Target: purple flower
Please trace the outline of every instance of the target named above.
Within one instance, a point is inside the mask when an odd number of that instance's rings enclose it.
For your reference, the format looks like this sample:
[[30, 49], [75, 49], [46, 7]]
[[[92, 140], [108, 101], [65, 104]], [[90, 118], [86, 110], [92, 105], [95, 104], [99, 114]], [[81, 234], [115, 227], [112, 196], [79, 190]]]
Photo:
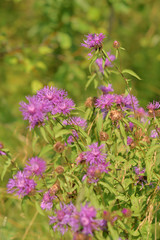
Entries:
[[100, 72], [104, 73], [104, 68], [107, 67], [113, 67], [112, 62], [113, 61], [115, 60], [115, 56], [110, 54], [110, 52], [107, 52], [107, 54], [109, 58], [109, 59], [106, 58], [104, 65], [103, 67], [103, 59], [102, 58], [98, 58], [95, 62], [96, 62], [99, 68]]
[[65, 92], [65, 91], [61, 89], [59, 91], [57, 88], [50, 86], [52, 87], [46, 86], [45, 87], [37, 92], [37, 95], [39, 99], [44, 100], [42, 99], [47, 100], [54, 105], [55, 105], [61, 101], [67, 96], [67, 92]]
[[41, 204], [41, 208], [44, 209], [50, 210], [51, 209], [53, 205], [53, 200], [57, 197], [53, 194], [51, 194], [50, 190], [46, 192], [43, 196], [43, 198]]
[[25, 168], [24, 169], [24, 173], [25, 171], [26, 175], [31, 176], [33, 174], [39, 176], [37, 175], [42, 175], [42, 174], [45, 170], [46, 169], [46, 165], [45, 161], [40, 158], [36, 157], [32, 157], [34, 158], [29, 159], [28, 166], [27, 164]]
[[131, 137], [127, 137], [127, 145], [131, 145], [133, 143], [133, 139]]
[[102, 152], [102, 149], [103, 151], [105, 145], [103, 144], [99, 146], [98, 145], [97, 141], [96, 143], [92, 143], [94, 144], [88, 146], [88, 147], [90, 150], [86, 152], [85, 151], [85, 156], [86, 162], [88, 162], [90, 164], [99, 164], [103, 163], [101, 164], [105, 163], [105, 161], [107, 154]]
[[104, 94], [108, 94], [109, 92], [113, 92], [114, 91], [112, 87], [112, 84], [108, 84], [107, 88], [106, 86], [100, 86], [99, 88], [103, 93]]
[[114, 95], [110, 94], [104, 94], [106, 95], [102, 95], [97, 99], [95, 104], [97, 108], [105, 109], [111, 107], [111, 105], [113, 105], [115, 97], [114, 99]]
[[98, 182], [100, 177], [101, 177], [102, 173], [108, 173], [109, 170], [107, 168], [110, 164], [110, 162], [109, 162], [105, 164], [92, 165], [88, 167], [90, 168], [87, 169], [87, 174], [83, 176], [82, 180], [83, 182], [85, 178], [88, 177], [88, 182], [90, 183], [94, 183]]
[[126, 217], [131, 217], [132, 212], [131, 211], [130, 209], [124, 208], [123, 208], [121, 212], [122, 212], [122, 214]]
[[132, 95], [132, 98], [130, 94], [128, 94], [125, 98], [124, 96], [124, 100], [125, 106], [126, 108], [133, 109], [133, 104], [134, 106], [134, 108], [137, 109], [139, 105], [138, 101], [136, 97]]
[[3, 155], [7, 155], [5, 152], [0, 150], [0, 156]]
[[70, 144], [74, 142], [76, 137], [77, 140], [79, 137], [77, 131], [73, 130], [72, 133], [73, 134], [69, 136], [67, 140], [68, 144]]
[[21, 107], [20, 108], [20, 112], [21, 110], [24, 118], [24, 120], [29, 120], [30, 128], [30, 129], [33, 128], [40, 123], [43, 123], [45, 119], [47, 112], [49, 112], [51, 110], [49, 102], [44, 99], [45, 100], [40, 100], [36, 95], [32, 97], [26, 97], [27, 101], [28, 99], [28, 104], [24, 102], [22, 102], [20, 103]]
[[7, 185], [8, 191], [8, 193], [12, 193], [15, 192], [15, 194], [20, 196], [21, 197], [25, 197], [23, 196], [27, 195], [32, 192], [35, 188], [36, 184], [33, 179], [29, 179], [25, 174], [24, 172], [18, 171], [16, 175], [13, 176], [13, 179], [9, 179], [9, 181]]
[[[155, 138], [159, 137], [160, 132], [160, 128], [159, 128], [152, 130], [150, 136], [151, 138]], [[159, 134], [158, 135], [158, 133], [159, 133]]]
[[80, 231], [85, 234], [90, 234], [92, 235], [95, 230], [99, 230], [103, 223], [103, 220], [97, 220], [96, 217], [97, 212], [95, 208], [93, 207], [89, 207], [87, 203], [85, 206], [81, 207], [81, 208], [80, 212], [76, 211], [73, 212], [72, 217], [70, 223], [71, 226], [73, 231], [75, 232]]
[[72, 99], [66, 98], [62, 99], [59, 103], [56, 104], [58, 105], [55, 105], [51, 112], [53, 115], [57, 114], [57, 113], [66, 115], [70, 113], [70, 111], [74, 109], [74, 105], [75, 105]]
[[86, 120], [80, 117], [71, 117], [70, 119], [66, 120], [63, 121], [63, 125], [70, 125], [79, 126], [84, 129], [86, 128], [87, 124]]
[[73, 204], [71, 203], [67, 205], [64, 205], [60, 204], [61, 209], [55, 211], [56, 215], [57, 216], [49, 216], [50, 220], [50, 224], [54, 224], [53, 228], [54, 232], [56, 229], [62, 233], [63, 234], [68, 230], [68, 226], [66, 225], [70, 225], [71, 220], [71, 216], [73, 212], [74, 210], [75, 212], [75, 208]]
[[81, 46], [83, 46], [90, 49], [90, 48], [94, 48], [95, 50], [103, 48], [102, 47], [103, 40], [105, 37], [105, 35], [101, 34], [103, 33], [97, 34], [93, 33], [95, 34], [90, 34], [86, 35], [86, 38], [88, 39], [84, 40], [84, 43], [81, 43]]
[[153, 101], [153, 103], [149, 103], [147, 107], [147, 109], [152, 110], [154, 110], [160, 108], [160, 103], [156, 101]]

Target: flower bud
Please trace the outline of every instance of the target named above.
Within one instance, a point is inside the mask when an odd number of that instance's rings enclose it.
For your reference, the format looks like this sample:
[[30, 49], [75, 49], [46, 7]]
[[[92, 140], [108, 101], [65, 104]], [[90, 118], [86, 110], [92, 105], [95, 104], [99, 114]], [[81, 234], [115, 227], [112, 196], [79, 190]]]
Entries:
[[120, 41], [119, 43], [116, 39], [113, 43], [113, 47], [117, 49], [120, 47]]
[[100, 134], [100, 140], [103, 141], [107, 141], [109, 137], [107, 133], [103, 131], [101, 131]]
[[123, 116], [122, 112], [121, 112], [117, 110], [112, 110], [110, 113], [110, 119], [113, 121], [117, 121], [121, 120]]
[[58, 166], [55, 170], [58, 174], [62, 174], [64, 172], [64, 168], [62, 166]]
[[76, 159], [77, 164], [81, 164], [85, 162], [85, 158], [83, 153], [80, 153], [78, 157]]
[[54, 143], [54, 150], [59, 153], [62, 153], [64, 151], [65, 145], [62, 143], [58, 141], [55, 145]]
[[122, 214], [126, 217], [131, 217], [132, 213], [130, 209], [123, 208], [121, 212], [122, 212]]
[[85, 106], [89, 108], [95, 107], [94, 106], [96, 100], [96, 97], [89, 97], [86, 99]]
[[52, 196], [56, 194], [60, 188], [58, 181], [57, 183], [53, 184], [51, 188], [49, 190], [50, 195], [52, 195]]

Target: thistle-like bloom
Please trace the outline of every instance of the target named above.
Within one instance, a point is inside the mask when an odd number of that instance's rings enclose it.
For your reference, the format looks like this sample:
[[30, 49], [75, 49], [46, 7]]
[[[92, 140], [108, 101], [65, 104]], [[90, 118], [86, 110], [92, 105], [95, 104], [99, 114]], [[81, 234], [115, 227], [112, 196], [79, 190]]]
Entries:
[[104, 94], [106, 95], [101, 95], [96, 101], [95, 105], [97, 108], [106, 109], [110, 108], [113, 104], [115, 100], [115, 98], [113, 94]]
[[50, 190], [46, 192], [43, 196], [42, 202], [41, 203], [41, 207], [42, 209], [51, 210], [51, 209], [53, 205], [53, 200], [57, 197], [53, 194], [51, 194]]
[[130, 209], [124, 208], [123, 208], [121, 212], [122, 212], [122, 214], [126, 217], [131, 217], [132, 212], [131, 211]]
[[102, 173], [108, 173], [109, 170], [107, 168], [110, 164], [110, 162], [105, 163], [107, 164], [102, 163], [104, 164], [93, 165], [89, 166], [89, 168], [87, 170], [87, 174], [84, 175], [82, 179], [83, 182], [87, 176], [88, 179], [89, 184], [90, 183], [94, 183], [98, 182], [100, 177], [101, 177]]
[[51, 111], [51, 107], [49, 103], [49, 102], [44, 99], [43, 100], [39, 99], [35, 94], [33, 97], [26, 97], [26, 98], [28, 101], [28, 103], [22, 102], [20, 103], [21, 107], [20, 108], [20, 112], [21, 110], [24, 118], [24, 120], [29, 120], [30, 128], [30, 129], [33, 128], [40, 123], [42, 124], [44, 122], [47, 112]]
[[49, 216], [50, 220], [50, 224], [54, 224], [53, 229], [54, 231], [57, 230], [61, 232], [63, 234], [68, 230], [68, 226], [66, 225], [70, 225], [71, 220], [71, 216], [73, 212], [74, 210], [75, 212], [75, 206], [71, 203], [67, 205], [64, 205], [60, 204], [61, 209], [55, 211], [56, 215], [57, 216]]
[[93, 235], [93, 233], [95, 230], [99, 230], [103, 223], [103, 220], [100, 220], [96, 219], [97, 212], [95, 208], [91, 206], [90, 208], [87, 203], [85, 206], [81, 207], [81, 209], [79, 213], [76, 209], [73, 213], [71, 219], [70, 224], [74, 232], [76, 232], [80, 231], [85, 234], [87, 235], [89, 234]]
[[144, 183], [148, 182], [147, 181], [147, 179], [145, 175], [144, 177], [145, 169], [144, 167], [141, 171], [139, 167], [134, 167], [134, 170], [138, 178], [138, 182], [137, 180], [136, 184], [141, 184], [143, 188]]
[[160, 127], [158, 131], [158, 128], [156, 131], [155, 129], [151, 131], [150, 137], [152, 138], [156, 138], [159, 137], [158, 132], [160, 135]]
[[81, 43], [81, 46], [83, 46], [90, 49], [90, 48], [93, 49], [98, 50], [96, 49], [101, 49], [102, 47], [103, 40], [105, 37], [105, 35], [101, 33], [99, 34], [97, 34], [93, 33], [95, 34], [90, 34], [86, 35], [86, 38], [88, 39], [84, 40], [84, 43]]
[[133, 109], [133, 105], [135, 109], [137, 109], [139, 105], [139, 103], [136, 97], [132, 95], [132, 97], [129, 93], [125, 98], [124, 96], [124, 100], [125, 106], [126, 108]]
[[18, 171], [16, 175], [13, 176], [13, 179], [9, 179], [9, 181], [7, 185], [8, 191], [8, 193], [12, 193], [15, 192], [15, 194], [20, 196], [21, 197], [25, 197], [23, 196], [27, 195], [32, 192], [35, 188], [36, 184], [33, 179], [29, 179], [25, 174], [24, 172]]
[[99, 68], [100, 72], [104, 73], [104, 68], [107, 67], [113, 67], [112, 63], [115, 59], [115, 56], [110, 54], [110, 52], [107, 52], [107, 54], [109, 58], [110, 59], [106, 58], [104, 65], [103, 67], [103, 59], [102, 58], [98, 58], [95, 62], [96, 62]]
[[127, 137], [127, 145], [131, 145], [133, 143], [133, 139], [131, 137]]
[[160, 108], [160, 103], [156, 101], [153, 101], [153, 103], [149, 103], [147, 107], [147, 109], [151, 110], [155, 110]]
[[76, 141], [75, 140], [75, 139], [79, 139], [79, 138], [78, 134], [76, 130], [73, 130], [72, 133], [73, 134], [69, 136], [67, 140], [68, 144], [70, 144]]
[[40, 158], [36, 157], [32, 157], [34, 158], [29, 159], [28, 165], [26, 165], [25, 169], [24, 167], [24, 172], [25, 172], [27, 176], [35, 175], [39, 176], [37, 175], [42, 175], [46, 168], [46, 162]]
[[100, 86], [99, 88], [103, 93], [104, 95], [110, 93], [108, 92], [112, 92], [115, 90], [112, 88], [112, 84], [108, 84], [107, 88], [106, 86]]
[[70, 119], [66, 120], [63, 121], [63, 125], [70, 125], [79, 126], [84, 129], [86, 128], [87, 124], [86, 120], [80, 117], [71, 117]]
[[104, 148], [105, 145], [103, 144], [99, 146], [98, 145], [97, 141], [96, 143], [92, 143], [94, 144], [88, 146], [88, 147], [90, 150], [86, 152], [85, 151], [85, 156], [86, 162], [87, 162], [92, 165], [93, 164], [101, 164], [106, 163], [105, 161], [107, 154], [102, 152]]

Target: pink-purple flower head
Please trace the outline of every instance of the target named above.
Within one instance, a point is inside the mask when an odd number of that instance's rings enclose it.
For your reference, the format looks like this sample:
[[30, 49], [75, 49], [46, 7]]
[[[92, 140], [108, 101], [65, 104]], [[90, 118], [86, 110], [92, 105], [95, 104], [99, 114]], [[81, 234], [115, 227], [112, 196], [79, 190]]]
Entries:
[[107, 52], [108, 58], [106, 58], [104, 65], [103, 67], [103, 59], [102, 58], [98, 58], [95, 62], [96, 62], [99, 68], [100, 72], [104, 73], [104, 68], [109, 67], [113, 67], [112, 62], [117, 58], [115, 56], [110, 54], [110, 52]]
[[80, 212], [76, 211], [73, 212], [70, 224], [72, 228], [73, 231], [76, 232], [80, 231], [85, 234], [88, 235], [90, 234], [93, 235], [93, 232], [96, 230], [100, 230], [100, 228], [102, 225], [103, 220], [100, 220], [96, 219], [97, 212], [95, 208], [93, 206], [89, 207], [87, 203], [85, 206], [81, 207], [81, 208]]
[[29, 161], [27, 165], [25, 166], [24, 171], [25, 172], [27, 176], [35, 175], [37, 176], [42, 175], [46, 168], [46, 163], [43, 159], [36, 157], [32, 157], [34, 158], [29, 159]]
[[102, 95], [97, 99], [96, 100], [95, 106], [98, 108], [105, 109], [107, 109], [111, 107], [115, 101], [115, 98], [113, 94], [106, 94]]
[[74, 126], [72, 125], [77, 126], [78, 126], [82, 128], [83, 129], [85, 129], [87, 127], [87, 123], [86, 120], [80, 117], [71, 117], [70, 119], [66, 120], [63, 121], [63, 125], [69, 125]]
[[9, 179], [9, 181], [7, 185], [8, 191], [8, 193], [12, 193], [15, 192], [15, 194], [20, 196], [21, 197], [25, 197], [23, 196], [27, 195], [32, 192], [35, 188], [36, 184], [33, 179], [29, 179], [28, 176], [26, 176], [25, 172], [18, 171], [16, 175], [13, 176], [13, 179]]
[[66, 97], [67, 93], [63, 90], [61, 89], [59, 90], [56, 88], [47, 86], [37, 92], [37, 94], [31, 97], [26, 97], [28, 101], [28, 103], [22, 102], [19, 104], [21, 105], [20, 110], [23, 114], [24, 120], [29, 120], [30, 129], [35, 127], [36, 125], [43, 124], [46, 119], [48, 119], [48, 114], [50, 113], [53, 115], [57, 114], [61, 114], [66, 115], [70, 113], [70, 111], [74, 109], [74, 105], [75, 105], [72, 99]]
[[147, 107], [147, 109], [151, 110], [155, 110], [160, 108], [160, 103], [156, 101], [153, 101], [153, 103], [149, 103]]
[[103, 93], [104, 95], [110, 93], [108, 92], [112, 92], [115, 90], [112, 88], [112, 84], [108, 84], [108, 86], [107, 87], [102, 85], [102, 86], [99, 87], [99, 88]]
[[61, 232], [63, 235], [68, 229], [68, 225], [70, 225], [71, 220], [71, 216], [73, 212], [74, 210], [75, 212], [75, 206], [71, 203], [67, 205], [63, 204], [65, 205], [60, 204], [60, 208], [61, 208], [60, 210], [56, 210], [55, 212], [56, 216], [52, 216], [48, 217], [50, 218], [50, 224], [54, 224], [53, 229], [54, 231], [57, 230]]
[[7, 155], [5, 152], [0, 150], [0, 156], [5, 155], [3, 156]]
[[44, 211], [44, 209], [48, 210], [52, 210], [51, 209], [53, 205], [53, 200], [57, 197], [54, 195], [50, 193], [52, 192], [48, 191], [43, 195], [43, 198], [41, 203], [41, 207]]
[[85, 154], [86, 163], [87, 162], [92, 165], [93, 164], [99, 164], [103, 163], [101, 164], [105, 163], [105, 161], [107, 154], [102, 152], [104, 151], [104, 145], [105, 144], [103, 144], [99, 146], [98, 145], [97, 141], [96, 143], [94, 143], [88, 146], [89, 150], [90, 151], [87, 151], [83, 154]]
[[97, 49], [101, 49], [102, 47], [103, 40], [105, 37], [105, 35], [101, 33], [99, 34], [97, 34], [93, 33], [95, 34], [90, 34], [86, 35], [86, 40], [84, 40], [84, 43], [81, 43], [81, 46], [83, 46], [87, 48], [97, 50]]
[[136, 97], [132, 95], [129, 94], [125, 97], [124, 98], [125, 107], [129, 109], [134, 109], [132, 108], [137, 109], [139, 107], [139, 103]]

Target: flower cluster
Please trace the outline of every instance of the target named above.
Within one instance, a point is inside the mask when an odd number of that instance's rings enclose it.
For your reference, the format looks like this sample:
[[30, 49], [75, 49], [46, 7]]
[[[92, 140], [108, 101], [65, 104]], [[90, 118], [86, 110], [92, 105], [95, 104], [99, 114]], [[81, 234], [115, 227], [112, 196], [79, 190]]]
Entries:
[[13, 176], [13, 179], [9, 179], [9, 181], [7, 185], [8, 191], [8, 193], [12, 193], [15, 192], [15, 194], [21, 196], [19, 197], [24, 197], [24, 196], [29, 194], [34, 191], [36, 185], [37, 185], [33, 179], [30, 178], [35, 175], [37, 176], [42, 175], [43, 172], [45, 171], [46, 165], [45, 161], [37, 157], [35, 157], [30, 159], [29, 160], [28, 165], [26, 165], [23, 171], [18, 171], [16, 175]]
[[105, 37], [105, 35], [101, 33], [99, 34], [90, 34], [86, 35], [86, 37], [87, 39], [83, 41], [85, 42], [80, 45], [90, 49], [91, 48], [92, 50], [92, 48], [96, 50], [99, 49], [103, 48], [102, 47], [103, 40]]
[[69, 98], [67, 98], [67, 93], [63, 90], [58, 90], [58, 89], [54, 87], [50, 87], [50, 88], [47, 86], [37, 92], [37, 94], [31, 97], [25, 97], [28, 101], [28, 103], [22, 102], [19, 104], [21, 105], [20, 110], [23, 114], [24, 120], [29, 120], [30, 128], [30, 129], [35, 127], [36, 125], [40, 124], [44, 124], [44, 122], [48, 117], [49, 112], [51, 115], [60, 114], [66, 115], [69, 114], [72, 109], [74, 109], [74, 102]]
[[71, 227], [73, 232], [78, 233], [80, 232], [85, 234], [87, 235], [91, 234], [92, 235], [95, 230], [99, 230], [103, 223], [103, 220], [100, 220], [96, 219], [97, 212], [95, 208], [93, 207], [89, 207], [87, 203], [85, 206], [82, 206], [80, 211], [77, 210], [75, 206], [71, 203], [67, 205], [63, 204], [65, 205], [60, 204], [61, 209], [55, 211], [56, 215], [57, 216], [50, 216], [50, 224], [54, 224], [53, 228], [54, 232], [56, 229], [62, 233], [63, 234], [68, 230], [68, 226], [70, 226]]
[[108, 169], [107, 168], [110, 164], [110, 162], [106, 162], [106, 158], [107, 154], [102, 152], [103, 149], [104, 151], [104, 146], [103, 144], [99, 146], [98, 147], [98, 143], [97, 142], [88, 146], [89, 150], [90, 151], [83, 152], [78, 156], [77, 161], [78, 164], [82, 162], [83, 161], [86, 163], [87, 167], [87, 173], [82, 177], [83, 182], [86, 177], [88, 178], [88, 182], [92, 183], [92, 182], [96, 183], [99, 179], [99, 178], [102, 174], [103, 173], [108, 173]]

